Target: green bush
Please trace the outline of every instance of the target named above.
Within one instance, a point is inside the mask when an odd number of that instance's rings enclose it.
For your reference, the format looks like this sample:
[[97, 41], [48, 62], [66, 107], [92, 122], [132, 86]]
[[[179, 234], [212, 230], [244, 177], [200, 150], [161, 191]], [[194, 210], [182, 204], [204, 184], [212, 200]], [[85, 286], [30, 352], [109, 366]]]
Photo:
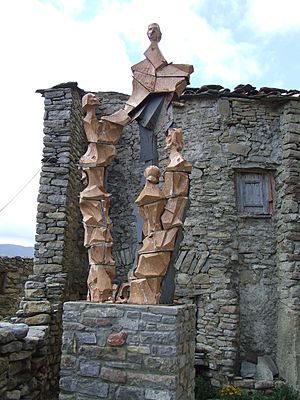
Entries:
[[208, 379], [202, 376], [196, 376], [195, 383], [195, 400], [206, 400], [210, 399], [231, 400], [300, 400], [300, 394], [287, 385], [283, 385], [273, 390], [271, 394], [267, 395], [260, 391], [256, 391], [250, 392], [242, 391], [238, 388], [232, 385], [228, 385], [223, 387], [219, 390], [213, 387]]
[[195, 381], [195, 400], [204, 400], [216, 398], [218, 391], [211, 384], [208, 378], [206, 378], [202, 376], [196, 376]]
[[297, 392], [292, 388], [286, 385], [283, 385], [273, 391], [272, 396], [272, 400], [299, 400], [300, 398], [299, 393]]

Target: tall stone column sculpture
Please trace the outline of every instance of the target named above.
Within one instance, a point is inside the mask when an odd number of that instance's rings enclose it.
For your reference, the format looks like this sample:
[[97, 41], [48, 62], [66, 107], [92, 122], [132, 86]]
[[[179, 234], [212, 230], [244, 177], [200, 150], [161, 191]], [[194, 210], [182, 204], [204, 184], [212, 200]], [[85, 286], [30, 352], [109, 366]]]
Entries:
[[[143, 232], [144, 238], [142, 247], [139, 251], [138, 264], [130, 284], [131, 289], [130, 292], [129, 303], [146, 304], [159, 304], [161, 296], [161, 286], [162, 282], [168, 274], [168, 270], [172, 267], [173, 254], [176, 248], [176, 243], [183, 225], [188, 201], [189, 183], [189, 174], [192, 169], [192, 165], [184, 159], [180, 152], [183, 147], [183, 136], [182, 129], [178, 128], [173, 128], [168, 130], [168, 135], [166, 139], [167, 148], [170, 149], [170, 161], [166, 169], [164, 176], [163, 192], [159, 189], [158, 185], [160, 173], [159, 168], [155, 166], [151, 166], [147, 167], [144, 174], [146, 178], [146, 184], [136, 201], [139, 207], [140, 213], [144, 219]], [[173, 294], [169, 288], [169, 297], [171, 302], [173, 298]]]
[[[83, 97], [83, 108], [86, 113], [84, 124], [86, 136], [89, 143], [87, 151], [81, 158], [79, 163], [88, 185], [80, 194], [80, 204], [85, 232], [85, 245], [88, 249], [90, 268], [88, 280], [88, 301], [99, 302], [112, 300], [112, 281], [115, 275], [115, 263], [112, 257], [112, 242], [111, 232], [112, 222], [109, 217], [108, 212], [111, 194], [106, 192], [104, 186], [105, 171], [109, 162], [116, 154], [115, 144], [118, 142], [124, 126], [133, 120], [137, 120], [140, 128], [141, 148], [141, 158], [147, 166], [158, 163], [156, 144], [156, 132], [165, 131], [172, 125], [171, 101], [183, 93], [194, 67], [184, 64], [168, 64], [157, 45], [161, 38], [161, 32], [158, 24], [149, 24], [147, 34], [151, 43], [145, 54], [145, 59], [132, 67], [133, 76], [132, 93], [123, 108], [109, 116], [104, 116], [98, 121], [95, 110], [100, 101], [91, 92]], [[170, 222], [170, 216], [164, 214], [173, 212], [174, 204], [168, 200], [175, 197], [169, 193], [174, 184], [175, 191], [184, 184], [187, 171], [168, 169], [165, 175], [165, 188], [163, 193], [158, 187], [159, 173], [158, 167], [152, 166], [145, 170], [146, 185], [136, 202], [144, 219], [143, 228], [138, 232], [139, 242], [142, 242], [142, 230], [145, 237], [140, 251], [135, 276], [140, 282], [132, 282], [132, 293], [136, 293], [134, 301], [134, 294], [130, 295], [130, 302], [158, 304], [161, 284], [172, 258], [172, 253], [178, 237], [178, 227]], [[143, 301], [137, 294], [142, 292], [142, 285], [150, 289]], [[178, 158], [180, 145], [171, 145], [171, 150]], [[177, 217], [177, 207], [184, 206], [184, 200], [177, 200], [174, 211]], [[162, 113], [165, 117], [166, 124], [162, 126], [158, 121]], [[167, 225], [163, 226], [163, 214], [168, 221]], [[128, 291], [128, 285], [123, 286], [124, 290]], [[164, 206], [169, 207], [165, 211]], [[153, 270], [155, 264], [157, 270]]]

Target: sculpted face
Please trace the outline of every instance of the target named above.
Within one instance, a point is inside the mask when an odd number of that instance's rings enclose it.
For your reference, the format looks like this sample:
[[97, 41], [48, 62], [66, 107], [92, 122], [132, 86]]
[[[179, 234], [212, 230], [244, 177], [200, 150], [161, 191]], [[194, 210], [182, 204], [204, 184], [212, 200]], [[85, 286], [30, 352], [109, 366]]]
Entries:
[[178, 151], [181, 151], [183, 147], [184, 143], [183, 142], [183, 132], [181, 128], [171, 128], [168, 130], [168, 134], [166, 138], [166, 148], [174, 148]]
[[156, 166], [150, 166], [146, 168], [144, 172], [144, 175], [147, 181], [148, 181], [155, 184], [159, 182], [160, 172], [159, 168]]
[[147, 34], [150, 41], [153, 42], [159, 42], [161, 39], [162, 34], [161, 33], [159, 25], [157, 23], [153, 23], [149, 25], [148, 28]]
[[95, 94], [91, 93], [89, 93], [84, 96], [83, 95], [82, 102], [82, 106], [84, 110], [87, 106], [96, 106], [100, 104], [100, 102], [98, 98]]

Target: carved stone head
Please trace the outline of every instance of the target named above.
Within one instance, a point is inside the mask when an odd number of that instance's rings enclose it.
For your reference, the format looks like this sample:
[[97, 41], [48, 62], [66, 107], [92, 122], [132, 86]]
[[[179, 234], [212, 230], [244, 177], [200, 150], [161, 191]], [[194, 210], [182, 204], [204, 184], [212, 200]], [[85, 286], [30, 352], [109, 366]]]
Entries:
[[151, 23], [148, 27], [147, 35], [150, 41], [153, 42], [160, 42], [162, 35], [159, 25], [156, 23]]
[[171, 128], [168, 130], [168, 134], [166, 138], [166, 148], [173, 148], [177, 150], [177, 151], [181, 151], [182, 150], [184, 145], [183, 138], [183, 132], [181, 128]]
[[96, 95], [92, 93], [89, 93], [84, 96], [83, 95], [82, 102], [82, 106], [83, 110], [85, 110], [90, 106], [94, 106], [94, 107], [100, 104], [100, 100], [99, 99]]
[[160, 172], [159, 168], [156, 166], [152, 166], [154, 165], [147, 167], [144, 172], [144, 175], [147, 181], [155, 184], [159, 182]]

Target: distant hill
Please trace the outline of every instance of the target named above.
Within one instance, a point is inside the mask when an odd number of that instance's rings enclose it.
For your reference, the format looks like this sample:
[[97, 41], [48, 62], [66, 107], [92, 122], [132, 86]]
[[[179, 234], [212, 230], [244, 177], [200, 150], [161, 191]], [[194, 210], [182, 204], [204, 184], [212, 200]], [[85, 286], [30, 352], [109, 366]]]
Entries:
[[25, 258], [33, 258], [34, 256], [34, 248], [32, 247], [26, 247], [18, 245], [8, 244], [0, 244], [0, 257], [6, 256], [7, 257], [14, 257], [19, 256]]

